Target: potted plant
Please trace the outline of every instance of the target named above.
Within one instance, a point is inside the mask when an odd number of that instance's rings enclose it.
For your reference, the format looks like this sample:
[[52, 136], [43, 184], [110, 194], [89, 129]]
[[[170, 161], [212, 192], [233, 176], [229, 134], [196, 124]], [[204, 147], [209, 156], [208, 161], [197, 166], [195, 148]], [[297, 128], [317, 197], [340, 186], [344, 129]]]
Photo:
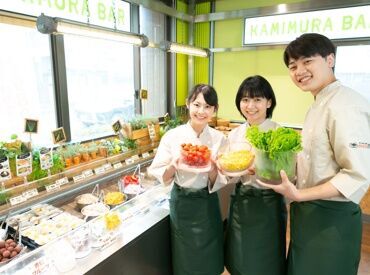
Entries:
[[91, 159], [90, 158], [89, 152], [87, 147], [83, 146], [81, 146], [80, 150], [79, 150], [81, 154], [82, 161], [87, 162]]
[[[48, 170], [45, 170], [41, 169], [40, 160], [40, 155], [39, 150], [34, 150], [32, 154], [33, 159], [32, 164], [33, 170], [32, 168], [32, 173], [27, 176], [28, 181], [33, 181], [38, 180], [44, 178], [48, 176]], [[50, 169], [51, 174], [53, 175], [62, 172], [64, 169], [64, 164], [61, 155], [60, 150], [58, 150], [53, 153], [52, 159], [53, 157], [53, 165]]]
[[66, 147], [62, 153], [63, 159], [64, 159], [65, 167], [68, 168], [72, 166], [73, 164], [73, 153], [71, 149], [67, 147], [67, 149]]
[[81, 145], [78, 143], [77, 143], [73, 145], [72, 144], [74, 153], [73, 157], [73, 161], [75, 165], [76, 165], [80, 164], [81, 160], [81, 152], [80, 154]]
[[136, 140], [142, 138], [150, 136], [147, 128], [147, 124], [144, 121], [144, 120], [137, 118], [132, 118], [127, 124], [123, 125], [123, 129], [125, 133], [125, 136], [128, 138]]
[[105, 140], [102, 140], [100, 144], [98, 146], [98, 152], [101, 157], [107, 157], [108, 153], [107, 147], [105, 143]]
[[88, 151], [92, 159], [96, 159], [98, 150], [98, 147], [96, 143], [95, 142], [91, 142], [88, 147]]

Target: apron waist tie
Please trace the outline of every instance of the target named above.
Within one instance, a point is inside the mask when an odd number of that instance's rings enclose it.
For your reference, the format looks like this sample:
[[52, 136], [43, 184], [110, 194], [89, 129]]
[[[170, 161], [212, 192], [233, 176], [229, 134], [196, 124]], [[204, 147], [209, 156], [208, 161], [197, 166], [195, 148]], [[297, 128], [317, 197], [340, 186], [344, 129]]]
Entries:
[[276, 196], [282, 196], [274, 191], [275, 190], [269, 189], [261, 189], [248, 185], [244, 185], [240, 182], [236, 184], [236, 189], [241, 196], [246, 195], [251, 195], [255, 197], [259, 197], [275, 195]]
[[179, 186], [175, 181], [174, 186], [174, 187], [178, 193], [178, 194], [183, 195], [200, 196], [204, 197], [207, 196], [211, 195], [208, 190], [208, 186], [198, 189], [194, 188], [190, 188]]

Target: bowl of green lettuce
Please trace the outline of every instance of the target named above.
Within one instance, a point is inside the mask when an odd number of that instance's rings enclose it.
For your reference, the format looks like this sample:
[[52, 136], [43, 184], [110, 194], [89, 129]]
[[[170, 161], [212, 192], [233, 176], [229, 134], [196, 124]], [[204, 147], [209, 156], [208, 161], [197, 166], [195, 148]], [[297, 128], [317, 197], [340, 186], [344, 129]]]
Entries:
[[301, 139], [301, 135], [293, 129], [281, 127], [273, 130], [263, 131], [256, 126], [252, 126], [247, 129], [246, 137], [255, 149], [255, 159], [254, 163], [256, 172], [256, 177], [262, 181], [272, 184], [281, 184], [280, 170], [284, 170], [287, 174], [288, 178], [292, 181], [294, 181], [296, 172], [296, 156], [298, 152], [302, 150]]

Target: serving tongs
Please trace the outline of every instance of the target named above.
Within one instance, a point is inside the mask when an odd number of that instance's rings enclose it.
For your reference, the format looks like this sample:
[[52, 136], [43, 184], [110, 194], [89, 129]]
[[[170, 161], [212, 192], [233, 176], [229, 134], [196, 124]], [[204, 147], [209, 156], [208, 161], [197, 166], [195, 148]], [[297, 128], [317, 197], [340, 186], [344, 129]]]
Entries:
[[[8, 224], [7, 220], [9, 217], [11, 213], [10, 211], [9, 211], [2, 222], [1, 221], [0, 230], [0, 238], [1, 240], [5, 240], [5, 239], [7, 235], [9, 223]], [[6, 223], [5, 228], [3, 228], [4, 224], [5, 223]]]

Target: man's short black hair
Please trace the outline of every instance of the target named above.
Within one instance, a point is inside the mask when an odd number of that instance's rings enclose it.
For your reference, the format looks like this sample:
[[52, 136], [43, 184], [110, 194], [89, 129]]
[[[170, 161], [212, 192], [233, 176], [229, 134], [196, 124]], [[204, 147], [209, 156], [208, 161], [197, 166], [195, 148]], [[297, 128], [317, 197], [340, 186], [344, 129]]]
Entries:
[[300, 36], [293, 41], [289, 43], [284, 52], [284, 62], [288, 68], [290, 58], [297, 60], [302, 57], [309, 57], [313, 56], [318, 55], [322, 56], [324, 58], [331, 54], [335, 54], [335, 47], [331, 40], [325, 36], [317, 33], [307, 33]]

